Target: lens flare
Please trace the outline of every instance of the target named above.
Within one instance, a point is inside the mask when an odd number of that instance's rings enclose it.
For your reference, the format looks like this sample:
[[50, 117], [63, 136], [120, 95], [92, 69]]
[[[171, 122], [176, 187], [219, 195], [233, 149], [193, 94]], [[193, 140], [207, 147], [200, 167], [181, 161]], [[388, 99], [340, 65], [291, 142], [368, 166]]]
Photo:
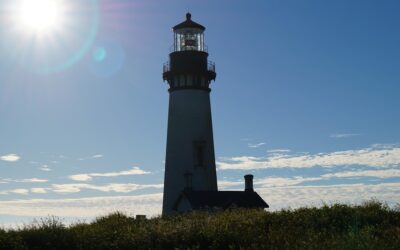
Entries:
[[126, 54], [124, 49], [121, 44], [116, 41], [111, 40], [101, 41], [99, 39], [97, 46], [93, 49], [92, 54], [92, 59], [89, 65], [89, 69], [92, 74], [100, 78], [106, 78], [111, 77], [118, 73], [122, 68], [125, 62]]
[[[0, 0], [0, 54], [2, 54], [2, 59], [7, 61], [6, 65], [13, 65], [17, 64], [24, 68], [39, 74], [51, 74], [67, 70], [81, 61], [87, 53], [91, 51], [99, 28], [99, 20], [100, 10], [98, 0], [81, 0], [77, 1], [59, 0]], [[104, 60], [104, 56], [108, 56], [108, 50], [106, 55], [100, 50], [97, 55], [100, 60]], [[0, 68], [0, 70], [5, 67], [3, 63]]]
[[94, 50], [93, 55], [93, 57], [95, 61], [100, 62], [104, 60], [105, 59], [107, 55], [107, 51], [102, 47], [98, 47]]

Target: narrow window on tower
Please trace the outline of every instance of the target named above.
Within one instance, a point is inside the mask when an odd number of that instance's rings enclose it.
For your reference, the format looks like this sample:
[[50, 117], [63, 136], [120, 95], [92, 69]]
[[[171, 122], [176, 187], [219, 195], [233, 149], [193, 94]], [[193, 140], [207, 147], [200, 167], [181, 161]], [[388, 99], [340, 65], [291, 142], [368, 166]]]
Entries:
[[197, 141], [193, 143], [193, 148], [194, 162], [194, 166], [199, 167], [204, 167], [205, 165], [205, 147], [206, 143], [203, 141]]

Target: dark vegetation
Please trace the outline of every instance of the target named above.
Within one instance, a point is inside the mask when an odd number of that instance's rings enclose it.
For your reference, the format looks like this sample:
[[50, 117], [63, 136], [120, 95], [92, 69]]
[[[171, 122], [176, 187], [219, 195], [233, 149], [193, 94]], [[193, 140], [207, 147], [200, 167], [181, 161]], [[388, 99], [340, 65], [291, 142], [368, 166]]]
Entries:
[[400, 249], [400, 210], [390, 208], [379, 202], [371, 201], [362, 205], [356, 206], [343, 205], [339, 204], [317, 208], [302, 208], [294, 210], [285, 210], [274, 212], [266, 212], [258, 210], [248, 210], [234, 209], [223, 212], [200, 212], [163, 218], [137, 219], [131, 218], [121, 213], [116, 213], [103, 217], [98, 218], [90, 224], [80, 223], [67, 227], [55, 218], [48, 218], [16, 230], [0, 230], [0, 249]]

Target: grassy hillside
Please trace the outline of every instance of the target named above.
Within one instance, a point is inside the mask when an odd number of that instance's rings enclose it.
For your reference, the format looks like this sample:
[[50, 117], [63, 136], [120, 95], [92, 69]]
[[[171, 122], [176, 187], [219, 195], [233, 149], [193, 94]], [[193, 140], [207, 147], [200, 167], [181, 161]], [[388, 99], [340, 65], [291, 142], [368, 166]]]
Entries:
[[212, 213], [202, 212], [164, 218], [155, 218], [147, 220], [137, 220], [118, 213], [99, 218], [89, 224], [76, 224], [66, 228], [60, 221], [50, 218], [18, 230], [0, 230], [0, 249], [205, 249], [209, 248], [214, 249], [400, 249], [400, 209], [390, 209], [386, 206], [378, 202], [369, 202], [359, 206], [351, 206], [338, 204], [319, 208], [304, 208], [293, 210], [284, 210], [276, 212], [267, 212], [256, 210], [248, 210], [234, 209], [229, 211]]

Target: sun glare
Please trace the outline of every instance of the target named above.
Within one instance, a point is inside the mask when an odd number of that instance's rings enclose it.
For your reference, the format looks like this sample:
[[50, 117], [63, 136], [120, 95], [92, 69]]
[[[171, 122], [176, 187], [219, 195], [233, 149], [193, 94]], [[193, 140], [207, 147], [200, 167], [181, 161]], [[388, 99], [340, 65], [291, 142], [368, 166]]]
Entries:
[[19, 15], [21, 21], [23, 25], [35, 31], [46, 31], [51, 30], [55, 28], [60, 25], [60, 18], [62, 5], [60, 0], [22, 0], [19, 7]]

